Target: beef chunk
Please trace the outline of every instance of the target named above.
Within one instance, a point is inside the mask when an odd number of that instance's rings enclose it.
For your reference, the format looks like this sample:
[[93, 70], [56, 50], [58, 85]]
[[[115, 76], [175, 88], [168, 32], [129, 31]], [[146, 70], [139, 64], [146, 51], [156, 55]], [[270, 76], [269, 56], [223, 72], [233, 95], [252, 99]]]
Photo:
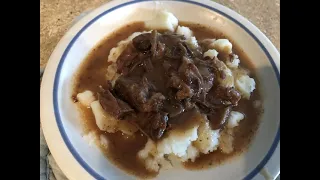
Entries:
[[209, 92], [207, 96], [207, 100], [210, 104], [218, 106], [224, 105], [226, 106], [230, 105], [237, 106], [238, 102], [241, 98], [241, 96], [239, 92], [233, 88], [231, 87], [226, 88], [228, 87], [217, 86], [217, 87], [213, 89]]
[[120, 99], [116, 98], [110, 91], [109, 89], [106, 90], [101, 87], [101, 92], [99, 92], [97, 93], [99, 102], [104, 110], [109, 113], [115, 117], [119, 119], [121, 119], [125, 116], [129, 114], [134, 112], [134, 110], [125, 102]]
[[144, 112], [159, 111], [162, 106], [165, 99], [165, 97], [160, 93], [152, 92], [152, 86], [150, 85], [149, 84], [145, 78], [142, 82], [138, 82], [140, 81], [128, 78], [123, 77], [119, 77], [119, 78], [116, 82], [115, 87], [114, 87], [117, 94], [132, 106], [138, 110], [142, 112]]
[[143, 52], [147, 51], [151, 49], [151, 33], [145, 33], [140, 35], [139, 35], [135, 37], [132, 41], [134, 47], [138, 50], [142, 52]]

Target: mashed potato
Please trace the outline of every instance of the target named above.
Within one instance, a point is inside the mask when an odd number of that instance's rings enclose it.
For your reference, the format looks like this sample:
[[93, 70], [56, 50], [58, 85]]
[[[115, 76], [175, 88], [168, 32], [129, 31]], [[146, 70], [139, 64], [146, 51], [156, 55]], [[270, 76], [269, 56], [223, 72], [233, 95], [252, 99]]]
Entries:
[[208, 120], [204, 119], [203, 119], [198, 130], [198, 139], [194, 142], [194, 146], [202, 153], [207, 154], [212, 151], [216, 150], [219, 144], [219, 136], [220, 138], [219, 130], [211, 130]]
[[209, 48], [213, 48], [211, 49], [210, 49], [204, 53], [204, 57], [210, 57], [210, 59], [214, 59], [213, 58], [218, 56], [218, 53], [223, 53], [233, 56], [225, 62], [218, 60], [216, 62], [220, 68], [219, 70], [223, 72], [225, 72], [224, 73], [226, 77], [224, 78], [218, 78], [222, 86], [227, 87], [234, 87], [240, 92], [242, 97], [246, 99], [250, 99], [251, 93], [255, 90], [255, 86], [256, 84], [254, 79], [248, 76], [248, 73], [244, 70], [240, 68], [239, 67], [240, 60], [237, 55], [233, 54], [231, 54], [232, 52], [232, 45], [229, 40], [225, 39], [217, 39], [219, 40], [211, 39], [206, 39], [201, 42], [204, 44]]
[[210, 59], [214, 59], [213, 58], [218, 56], [218, 52], [214, 49], [210, 49], [204, 53], [204, 57], [209, 57]]
[[[214, 49], [218, 51], [219, 53], [230, 54], [232, 53], [232, 46], [231, 42], [227, 39], [216, 39], [218, 40], [212, 39], [210, 44], [208, 46], [210, 49]], [[208, 42], [210, 42], [209, 40]]]
[[178, 20], [172, 13], [165, 11], [159, 11], [154, 18], [150, 20], [145, 22], [145, 27], [148, 29], [156, 29], [167, 30], [173, 32], [174, 32], [176, 28], [178, 25]]
[[157, 149], [159, 154], [162, 155], [169, 154], [173, 154], [177, 156], [178, 157], [182, 157], [186, 155], [188, 147], [190, 146], [192, 141], [195, 141], [198, 137], [197, 133], [198, 125], [197, 125], [193, 127], [184, 131], [178, 130], [172, 130], [168, 132], [168, 137], [163, 138], [157, 145]]
[[93, 101], [91, 104], [91, 108], [95, 118], [96, 122], [97, 125], [100, 130], [105, 131], [111, 133], [115, 133], [116, 131], [120, 131], [125, 134], [128, 135], [132, 135], [139, 130], [138, 129], [138, 128], [127, 121], [121, 121], [115, 118], [111, 115], [104, 111], [99, 101]]
[[222, 152], [226, 154], [229, 154], [233, 152], [234, 148], [233, 149], [234, 134], [234, 130], [229, 128], [225, 128], [221, 133], [221, 135], [219, 139], [220, 143], [219, 147]]
[[253, 91], [255, 88], [255, 82], [253, 78], [251, 78], [247, 75], [241, 75], [240, 77], [239, 75], [235, 82], [236, 89], [241, 93], [242, 97], [247, 98], [245, 99], [250, 99], [250, 96]]
[[109, 142], [105, 134], [101, 134], [100, 137], [100, 145], [104, 148], [108, 148], [109, 144]]
[[184, 35], [186, 39], [188, 39], [192, 37], [193, 36], [193, 32], [187, 27], [183, 26], [178, 26], [176, 32], [176, 33], [180, 35]]
[[187, 39], [186, 42], [192, 49], [195, 49], [199, 47], [197, 40], [193, 35], [192, 37]]
[[87, 90], [85, 91], [77, 94], [77, 98], [82, 105], [86, 107], [90, 107], [91, 103], [96, 100], [93, 93], [92, 92], [92, 91]]
[[142, 150], [139, 151], [137, 155], [139, 159], [143, 161], [147, 170], [156, 172], [159, 171], [160, 166], [159, 165], [158, 163], [160, 162], [161, 156], [158, 155], [157, 148], [156, 144], [150, 139], [149, 138], [145, 146]]
[[[205, 118], [201, 117], [201, 119], [195, 120], [198, 122], [188, 127], [185, 131], [181, 131], [181, 129], [174, 129], [168, 132], [167, 136], [160, 141], [156, 145], [150, 138], [147, 143], [143, 149], [138, 153], [138, 158], [144, 160], [146, 168], [153, 171], [159, 169], [153, 165], [162, 161], [165, 155], [177, 157], [179, 161], [184, 162], [191, 160], [193, 163], [201, 153], [207, 154], [212, 151], [217, 150], [219, 144], [219, 140], [220, 134], [218, 130], [211, 130], [208, 120]], [[194, 118], [199, 118], [198, 116]]]
[[191, 145], [187, 148], [187, 154], [181, 157], [181, 161], [183, 162], [187, 162], [185, 161], [191, 160], [193, 163], [200, 154], [199, 150], [195, 147], [196, 146]]
[[235, 111], [231, 111], [228, 119], [228, 123], [226, 127], [221, 133], [220, 139], [220, 143], [219, 147], [223, 153], [229, 154], [229, 153], [233, 152], [234, 148], [233, 149], [234, 133], [234, 128], [238, 126], [240, 121], [244, 119], [244, 115], [242, 113]]
[[244, 119], [244, 115], [242, 113], [235, 111], [231, 111], [229, 117], [227, 127], [229, 128], [233, 128], [239, 125], [238, 123], [242, 120]]
[[97, 137], [94, 131], [90, 131], [90, 132], [83, 136], [83, 138], [89, 145], [90, 146], [96, 145], [95, 144], [95, 142], [97, 138], [95, 137]]
[[237, 69], [239, 65], [240, 61], [240, 60], [237, 55], [233, 55], [231, 59], [228, 61], [226, 63], [227, 66], [232, 69]]
[[118, 125], [119, 120], [115, 119], [115, 118], [104, 111], [99, 101], [95, 101], [91, 103], [91, 108], [95, 118], [96, 122], [97, 125], [100, 130], [105, 131], [111, 133], [113, 133], [117, 131]]

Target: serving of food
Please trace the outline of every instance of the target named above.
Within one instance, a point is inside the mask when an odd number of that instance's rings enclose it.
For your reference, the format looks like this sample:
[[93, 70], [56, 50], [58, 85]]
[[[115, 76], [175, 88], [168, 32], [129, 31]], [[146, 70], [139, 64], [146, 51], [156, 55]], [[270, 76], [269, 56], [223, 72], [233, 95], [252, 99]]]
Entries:
[[[277, 84], [278, 69], [274, 69], [270, 57], [277, 57], [277, 51], [269, 48], [265, 50], [239, 26], [211, 9], [205, 12], [197, 2], [169, 1], [161, 5], [162, 9], [148, 17], [148, 8], [154, 10], [150, 2], [128, 2], [125, 6], [118, 1], [105, 6], [105, 11], [101, 8], [76, 25], [66, 36], [51, 57], [53, 62], [47, 66], [49, 73], [55, 72], [56, 76], [43, 75], [42, 96], [50, 100], [41, 103], [44, 108], [41, 113], [44, 131], [49, 147], [62, 170], [67, 172], [68, 177], [79, 179], [133, 179], [138, 178], [175, 179], [179, 177], [185, 179], [210, 179], [214, 176], [218, 179], [251, 179], [265, 166], [274, 177], [279, 172], [278, 163], [272, 159], [267, 163], [278, 144], [279, 108], [279, 88]], [[229, 11], [210, 2], [209, 5], [229, 13]], [[185, 10], [193, 11], [194, 15], [184, 14]], [[259, 35], [259, 40], [265, 38]], [[252, 26], [243, 22], [247, 27]], [[178, 5], [182, 10], [177, 10]]]
[[75, 91], [72, 99], [78, 104], [86, 120], [89, 133], [96, 133], [101, 140], [99, 145], [107, 155], [115, 164], [131, 173], [139, 176], [154, 175], [162, 168], [170, 168], [174, 166], [172, 161], [181, 161], [188, 169], [212, 166], [229, 156], [242, 152], [247, 146], [256, 129], [262, 109], [262, 104], [256, 82], [254, 71], [244, 53], [238, 50], [236, 55], [234, 45], [221, 34], [198, 24], [181, 23], [172, 13], [165, 11], [160, 11], [155, 19], [145, 22], [136, 22], [120, 29], [104, 40], [91, 52], [80, 69], [75, 80]]

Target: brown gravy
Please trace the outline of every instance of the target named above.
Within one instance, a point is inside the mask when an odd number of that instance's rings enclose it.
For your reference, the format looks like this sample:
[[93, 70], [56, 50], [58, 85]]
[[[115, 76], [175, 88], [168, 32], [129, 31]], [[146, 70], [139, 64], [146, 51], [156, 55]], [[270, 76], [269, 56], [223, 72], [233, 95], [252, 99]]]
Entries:
[[[190, 162], [185, 163], [184, 166], [188, 169], [202, 169], [218, 165], [246, 150], [259, 125], [259, 117], [262, 111], [254, 107], [254, 100], [261, 100], [258, 80], [254, 72], [254, 67], [244, 52], [233, 41], [228, 38], [233, 45], [233, 52], [238, 55], [241, 61], [241, 66], [247, 69], [251, 72], [250, 76], [254, 78], [256, 82], [256, 89], [252, 94], [250, 100], [241, 99], [236, 109], [236, 110], [245, 114], [245, 118], [235, 130], [234, 152], [230, 154], [223, 154], [218, 150], [207, 155], [201, 155], [194, 163]], [[73, 98], [78, 93], [88, 90], [90, 90], [97, 93], [99, 85], [105, 85], [106, 83], [105, 76], [108, 64], [107, 59], [111, 48], [115, 47], [118, 42], [125, 39], [133, 33], [145, 30], [143, 22], [132, 23], [121, 28], [100, 42], [91, 52], [81, 66], [74, 79], [74, 87]], [[79, 109], [82, 114], [86, 132], [90, 131], [94, 131], [101, 135], [102, 134], [106, 136], [110, 143], [108, 150], [101, 148], [105, 154], [115, 165], [129, 173], [142, 178], [157, 176], [156, 174], [148, 172], [136, 157], [138, 151], [142, 149], [147, 140], [147, 139], [142, 133], [138, 132], [132, 137], [128, 137], [124, 136], [120, 133], [111, 134], [100, 131], [95, 123], [95, 120], [93, 114], [90, 109], [85, 108], [79, 105]], [[214, 31], [207, 27], [198, 24], [180, 23], [180, 25], [188, 26], [194, 33], [198, 41], [207, 38], [227, 38], [223, 33]]]

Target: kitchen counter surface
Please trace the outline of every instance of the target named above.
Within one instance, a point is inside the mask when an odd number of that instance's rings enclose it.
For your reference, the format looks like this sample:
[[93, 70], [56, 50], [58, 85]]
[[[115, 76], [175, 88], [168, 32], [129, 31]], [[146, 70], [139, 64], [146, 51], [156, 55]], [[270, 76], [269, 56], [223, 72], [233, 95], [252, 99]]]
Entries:
[[[95, 8], [111, 0], [40, 0], [40, 67], [46, 66], [45, 65], [58, 42], [70, 26], [74, 18], [84, 12]], [[214, 1], [232, 9], [248, 19], [254, 24], [269, 38], [280, 52], [280, 0], [216, 0]]]

